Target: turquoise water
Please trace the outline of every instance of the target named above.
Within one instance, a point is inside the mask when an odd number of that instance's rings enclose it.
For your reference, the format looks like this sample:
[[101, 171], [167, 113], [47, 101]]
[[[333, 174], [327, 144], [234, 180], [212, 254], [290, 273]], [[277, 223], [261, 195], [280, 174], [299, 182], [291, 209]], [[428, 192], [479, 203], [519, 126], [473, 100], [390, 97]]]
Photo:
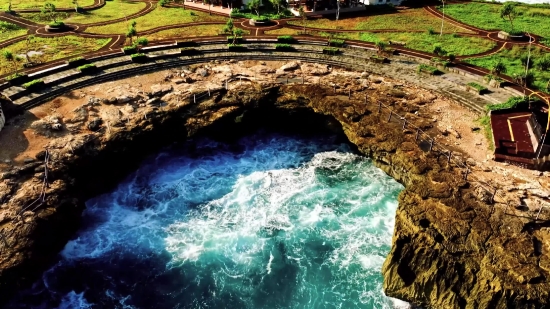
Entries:
[[406, 307], [404, 303], [385, 297], [382, 291], [381, 267], [390, 247], [397, 204], [396, 198], [402, 186], [372, 165], [369, 159], [356, 155], [344, 144], [331, 137], [314, 138], [289, 136], [265, 133], [244, 138], [232, 145], [201, 139], [162, 153], [147, 162], [114, 191], [88, 201], [84, 217], [85, 225], [76, 238], [68, 243], [58, 264], [44, 274], [43, 278], [29, 291], [14, 300], [14, 306], [42, 308], [282, 308], [353, 308], [376, 309]]

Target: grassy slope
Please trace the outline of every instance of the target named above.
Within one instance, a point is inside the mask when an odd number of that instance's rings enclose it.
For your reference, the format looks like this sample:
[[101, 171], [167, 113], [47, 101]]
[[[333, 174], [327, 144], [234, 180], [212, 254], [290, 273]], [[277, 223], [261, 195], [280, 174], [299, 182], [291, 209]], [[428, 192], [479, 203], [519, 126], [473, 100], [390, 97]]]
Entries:
[[[474, 2], [465, 4], [453, 4], [445, 7], [445, 13], [454, 18], [470, 25], [489, 30], [507, 30], [511, 29], [510, 21], [500, 18], [500, 13], [501, 5], [497, 4], [489, 4]], [[519, 14], [514, 21], [514, 25], [515, 29], [528, 31], [546, 38], [550, 38], [550, 9], [536, 8], [522, 5], [517, 7]]]
[[0, 22], [0, 42], [5, 41], [9, 39], [24, 35], [27, 33], [27, 30], [18, 26], [17, 25], [1, 21]]
[[[527, 48], [514, 47], [510, 50], [505, 49], [496, 54], [485, 57], [464, 60], [467, 62], [487, 69], [491, 69], [494, 63], [498, 60], [502, 61], [506, 65], [507, 69], [506, 75], [521, 74], [525, 73], [525, 68], [522, 64], [520, 58], [521, 55], [527, 54]], [[534, 84], [535, 88], [543, 91], [550, 78], [550, 71], [543, 72], [536, 68], [531, 69], [535, 76], [536, 80]], [[531, 52], [531, 60], [536, 64], [536, 59], [541, 57], [546, 54], [538, 48], [533, 48]]]
[[[224, 26], [225, 25], [201, 25], [197, 26], [192, 26], [179, 28], [160, 31], [153, 34], [147, 36], [148, 39], [153, 40], [158, 40], [170, 38], [194, 37], [201, 36], [213, 36], [218, 35]], [[244, 34], [249, 34], [249, 31], [244, 31]]]
[[[312, 20], [308, 20], [306, 26], [311, 28], [332, 29], [369, 30], [381, 30], [390, 29], [402, 31], [426, 31], [430, 28], [435, 30], [439, 30], [441, 25], [441, 20], [431, 15], [422, 9], [408, 9], [398, 11], [393, 13], [353, 18], [344, 18], [337, 21], [324, 18]], [[468, 32], [468, 31], [450, 24], [445, 24], [444, 31], [453, 33], [456, 32]], [[299, 26], [303, 26], [301, 20], [295, 20], [288, 23]]]
[[[44, 53], [40, 56], [36, 56], [37, 61], [45, 62], [89, 52], [97, 50], [109, 43], [111, 39], [99, 39], [85, 38], [69, 35], [69, 36], [45, 38], [36, 37], [29, 50], [36, 51]], [[6, 48], [7, 49], [18, 55], [26, 53], [26, 42], [24, 41], [13, 44]], [[0, 61], [0, 74], [4, 74], [9, 73], [10, 64], [5, 61]], [[22, 67], [23, 61], [18, 64]]]
[[[182, 8], [164, 8], [157, 5], [157, 8], [148, 14], [140, 17], [136, 19], [138, 32], [162, 26], [176, 24], [206, 21], [220, 21], [225, 22], [228, 18], [190, 10], [189, 9], [185, 10]], [[121, 34], [125, 33], [128, 26], [126, 22], [117, 23], [108, 25], [88, 28], [86, 32], [102, 34]]]
[[[12, 9], [17, 10], [17, 9], [36, 8], [42, 8], [47, 1], [53, 4], [58, 8], [73, 8], [72, 0], [50, 0], [46, 1], [42, 0], [12, 0]], [[78, 0], [78, 5], [82, 7], [92, 5], [94, 2], [94, 0]], [[7, 0], [6, 2], [2, 1], [2, 7], [7, 6]]]

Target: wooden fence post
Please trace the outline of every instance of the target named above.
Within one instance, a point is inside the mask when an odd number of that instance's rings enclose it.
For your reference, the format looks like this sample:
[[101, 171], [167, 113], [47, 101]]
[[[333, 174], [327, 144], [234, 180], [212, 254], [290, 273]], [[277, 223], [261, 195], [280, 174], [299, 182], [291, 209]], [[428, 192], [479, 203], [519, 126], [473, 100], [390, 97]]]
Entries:
[[415, 141], [418, 141], [419, 136], [420, 132], [420, 130], [421, 129], [417, 128], [415, 139]]
[[381, 113], [381, 109], [382, 103], [383, 102], [379, 101], [378, 112], [379, 113]]
[[431, 152], [433, 148], [434, 143], [434, 139], [431, 139], [430, 142], [430, 147], [429, 151]]
[[390, 113], [387, 121], [390, 122], [392, 117], [392, 112], [390, 109]]
[[449, 151], [448, 156], [448, 162], [446, 162], [450, 165], [452, 153], [452, 151]]
[[403, 123], [402, 130], [405, 130], [407, 122], [406, 119], [402, 119], [404, 120]]

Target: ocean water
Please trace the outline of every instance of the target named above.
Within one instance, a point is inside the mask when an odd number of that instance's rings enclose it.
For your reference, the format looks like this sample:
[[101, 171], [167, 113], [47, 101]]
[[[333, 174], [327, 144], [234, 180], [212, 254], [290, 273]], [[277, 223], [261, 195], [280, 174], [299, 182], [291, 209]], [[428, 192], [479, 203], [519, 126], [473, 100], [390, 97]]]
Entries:
[[149, 160], [112, 192], [89, 200], [83, 217], [84, 225], [75, 239], [70, 241], [62, 251], [60, 261], [53, 267], [29, 290], [16, 297], [9, 307], [32, 308], [201, 308], [270, 309], [289, 308], [312, 309], [334, 308], [349, 309], [353, 308], [374, 309], [408, 308], [408, 304], [386, 297], [382, 291], [381, 266], [390, 248], [398, 194], [403, 187], [371, 164], [369, 159], [353, 153], [347, 145], [332, 137], [306, 137], [261, 133], [240, 139], [237, 143], [226, 144], [202, 138], [166, 151]]

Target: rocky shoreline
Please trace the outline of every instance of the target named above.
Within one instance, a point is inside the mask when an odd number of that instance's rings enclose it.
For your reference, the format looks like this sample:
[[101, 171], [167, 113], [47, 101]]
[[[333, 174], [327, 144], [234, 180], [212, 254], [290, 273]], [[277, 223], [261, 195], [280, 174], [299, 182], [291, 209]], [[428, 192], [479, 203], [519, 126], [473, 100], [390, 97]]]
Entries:
[[[476, 186], [464, 179], [462, 171], [448, 166], [446, 157], [421, 149], [415, 140], [415, 132], [387, 119], [387, 114], [377, 112], [377, 101], [390, 106], [399, 114], [406, 115], [419, 127], [426, 131], [434, 130], [432, 116], [421, 107], [427, 103], [424, 94], [412, 91], [406, 85], [386, 84], [376, 78], [344, 75], [337, 76], [339, 87], [338, 91], [327, 85], [281, 85], [277, 83], [241, 81], [228, 89], [209, 87], [213, 95], [201, 103], [193, 103], [192, 95], [197, 89], [179, 89], [167, 84], [156, 85], [148, 92], [123, 99], [97, 98], [63, 116], [49, 115], [34, 123], [33, 130], [48, 136], [47, 152], [40, 152], [22, 166], [11, 168], [0, 175], [0, 231], [0, 303], [7, 301], [10, 294], [32, 282], [43, 270], [54, 262], [57, 254], [79, 226], [80, 216], [86, 200], [112, 188], [126, 175], [137, 168], [143, 158], [170, 144], [201, 134], [205, 134], [228, 138], [265, 126], [294, 131], [315, 130], [328, 130], [341, 133], [365, 155], [371, 157], [374, 163], [406, 187], [400, 195], [392, 248], [382, 269], [385, 279], [384, 288], [387, 295], [429, 308], [545, 308], [549, 303], [550, 233], [547, 221], [535, 223], [531, 219], [504, 215], [502, 203], [489, 205], [482, 202]], [[59, 125], [64, 134], [56, 133], [55, 124]], [[47, 156], [47, 169], [43, 165]]]

